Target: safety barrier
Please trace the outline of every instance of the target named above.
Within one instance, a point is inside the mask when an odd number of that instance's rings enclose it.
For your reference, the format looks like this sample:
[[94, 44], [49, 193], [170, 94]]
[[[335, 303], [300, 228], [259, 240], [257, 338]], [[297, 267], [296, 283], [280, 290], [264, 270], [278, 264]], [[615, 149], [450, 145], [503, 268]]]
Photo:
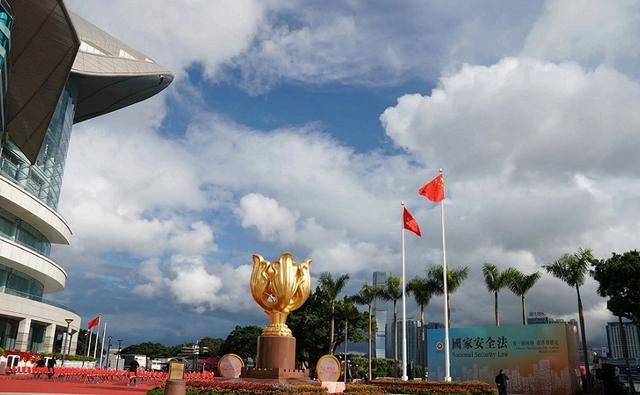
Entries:
[[[60, 367], [51, 369], [44, 367], [7, 367], [5, 373], [15, 378], [30, 380], [44, 379], [58, 381], [78, 382], [89, 383], [113, 383], [120, 382], [132, 384], [147, 383], [160, 383], [166, 381], [168, 374], [165, 372], [145, 371], [141, 369], [134, 373], [126, 370], [89, 369]], [[212, 380], [214, 376], [212, 372], [185, 373], [185, 380]]]

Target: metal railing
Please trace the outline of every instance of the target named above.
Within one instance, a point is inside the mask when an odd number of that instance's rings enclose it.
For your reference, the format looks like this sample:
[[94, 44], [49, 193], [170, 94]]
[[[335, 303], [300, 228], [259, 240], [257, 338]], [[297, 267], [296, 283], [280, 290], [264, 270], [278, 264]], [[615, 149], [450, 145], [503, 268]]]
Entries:
[[32, 300], [38, 302], [46, 304], [63, 309], [73, 313], [79, 315], [76, 311], [63, 304], [53, 300], [45, 299], [40, 295], [28, 293], [7, 288], [5, 285], [0, 288], [0, 293], [3, 293], [24, 298]]

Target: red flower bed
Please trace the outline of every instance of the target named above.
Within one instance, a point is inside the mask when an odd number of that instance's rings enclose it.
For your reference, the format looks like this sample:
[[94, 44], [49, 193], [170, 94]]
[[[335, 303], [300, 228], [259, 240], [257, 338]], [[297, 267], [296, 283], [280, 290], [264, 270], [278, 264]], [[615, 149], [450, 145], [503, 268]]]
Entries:
[[[443, 394], [472, 395], [495, 395], [495, 391], [489, 384], [481, 382], [409, 382], [390, 381], [386, 382], [375, 382], [368, 385], [357, 385], [349, 384], [344, 393], [356, 394], [379, 395], [398, 393], [420, 395]], [[322, 387], [305, 385], [297, 386], [289, 386], [242, 382], [228, 382], [212, 380], [188, 380], [187, 385], [187, 395], [226, 395], [245, 394], [268, 395], [311, 395], [327, 393]], [[160, 387], [148, 392], [148, 395], [162, 395], [164, 390]]]
[[487, 383], [478, 381], [464, 382], [413, 382], [384, 381], [380, 382], [373, 382], [372, 384], [383, 389], [388, 393], [423, 394], [453, 394], [492, 395], [496, 393], [495, 389]]
[[[220, 382], [211, 380], [201, 381], [187, 381], [187, 395], [202, 395], [235, 394], [277, 395], [287, 395], [291, 394], [304, 395], [320, 394], [325, 392], [320, 386], [276, 386], [268, 384], [254, 383], [247, 383], [249, 382], [240, 383]], [[159, 395], [163, 394], [163, 388], [157, 388], [148, 392], [148, 395]]]

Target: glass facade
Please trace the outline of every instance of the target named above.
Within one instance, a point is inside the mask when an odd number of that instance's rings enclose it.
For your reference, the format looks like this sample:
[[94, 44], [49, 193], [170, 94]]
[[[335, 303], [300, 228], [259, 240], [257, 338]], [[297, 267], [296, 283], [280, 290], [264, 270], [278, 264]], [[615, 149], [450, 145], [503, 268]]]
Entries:
[[0, 237], [10, 240], [28, 248], [38, 253], [48, 257], [50, 255], [51, 245], [44, 235], [43, 235], [29, 224], [23, 221], [1, 208], [0, 209]]
[[32, 165], [22, 153], [16, 144], [10, 141], [3, 142], [0, 169], [0, 174], [14, 181], [21, 187], [38, 198], [53, 209], [57, 209], [60, 193], [64, 169], [75, 111], [77, 91], [77, 85], [71, 76], [59, 100], [35, 164]]
[[31, 326], [28, 351], [35, 352], [44, 352], [44, 341], [46, 326], [37, 324], [32, 324]]
[[8, 4], [4, 1], [0, 1], [0, 131], [4, 130], [5, 122], [5, 103], [4, 99], [7, 89], [7, 74], [8, 76], [7, 56], [10, 46], [11, 29], [13, 22], [12, 14], [10, 13]]
[[37, 301], [42, 301], [43, 291], [44, 287], [40, 282], [25, 274], [14, 270], [3, 265], [0, 265], [0, 292], [22, 297]]
[[19, 322], [20, 321], [16, 320], [0, 316], [0, 347], [4, 348], [5, 350], [10, 349], [14, 349], [16, 344], [17, 333]]

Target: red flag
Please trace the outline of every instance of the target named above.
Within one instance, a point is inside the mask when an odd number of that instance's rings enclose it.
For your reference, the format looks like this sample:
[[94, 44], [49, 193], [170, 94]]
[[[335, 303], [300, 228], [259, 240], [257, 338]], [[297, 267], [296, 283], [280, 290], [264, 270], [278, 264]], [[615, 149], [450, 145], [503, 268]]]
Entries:
[[434, 202], [439, 202], [445, 199], [444, 181], [442, 173], [440, 174], [432, 180], [421, 188], [418, 190], [419, 194], [424, 196], [428, 199]]
[[420, 229], [419, 226], [413, 217], [410, 213], [406, 208], [404, 208], [403, 213], [403, 217], [404, 229], [410, 230], [411, 231], [420, 237], [421, 235]]
[[99, 325], [100, 320], [100, 316], [96, 316], [94, 319], [90, 320], [87, 324], [87, 328], [90, 329], [91, 329], [96, 326]]

